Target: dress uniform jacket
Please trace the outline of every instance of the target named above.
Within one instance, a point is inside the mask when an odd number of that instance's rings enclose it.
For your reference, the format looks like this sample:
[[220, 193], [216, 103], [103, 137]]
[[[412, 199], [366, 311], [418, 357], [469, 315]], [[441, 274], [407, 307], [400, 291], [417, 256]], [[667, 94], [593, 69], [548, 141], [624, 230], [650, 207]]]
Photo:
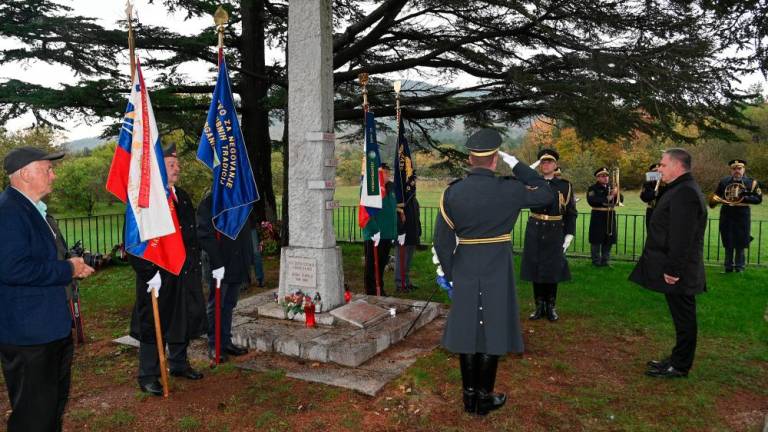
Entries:
[[[690, 173], [686, 173], [668, 184], [664, 194], [659, 198], [651, 219], [644, 249], [629, 279], [648, 289], [668, 294], [685, 295], [694, 295], [706, 291], [706, 286], [703, 253], [704, 234], [707, 224], [707, 211], [704, 196]], [[664, 273], [681, 279], [676, 284], [670, 285], [665, 282], [663, 277]]]
[[748, 247], [752, 239], [750, 232], [751, 223], [750, 219], [751, 213], [750, 204], [760, 204], [762, 201], [762, 193], [757, 181], [748, 177], [742, 177], [740, 181], [734, 179], [730, 176], [724, 178], [720, 181], [714, 194], [721, 198], [725, 198], [725, 191], [728, 186], [733, 183], [739, 183], [743, 190], [740, 196], [740, 202], [731, 205], [727, 204], [721, 204], [719, 228], [724, 247], [729, 248], [742, 249]]
[[[589, 240], [590, 244], [615, 244], [617, 240], [617, 220], [616, 213], [609, 200], [608, 186], [598, 183], [596, 183], [588, 188], [587, 199], [588, 203], [592, 208], [589, 229]], [[609, 235], [609, 222], [611, 225], [610, 229], [611, 233]], [[620, 196], [620, 200], [623, 201], [623, 196]]]
[[554, 198], [550, 205], [531, 209], [531, 215], [527, 224], [521, 268], [521, 279], [539, 283], [555, 283], [570, 280], [571, 276], [563, 248], [565, 234], [575, 235], [577, 212], [571, 183], [566, 180], [555, 178], [547, 180]]
[[441, 201], [441, 213], [436, 217], [434, 247], [447, 279], [453, 281], [453, 302], [441, 343], [449, 350], [458, 353], [483, 353], [501, 355], [510, 352], [522, 352], [523, 348], [514, 280], [512, 254], [509, 235], [522, 208], [549, 206], [554, 197], [546, 181], [526, 165], [518, 162], [513, 171], [517, 179], [497, 176], [489, 169], [473, 168], [465, 179], [454, 182], [444, 192]]
[[160, 317], [166, 343], [184, 343], [205, 333], [207, 326], [207, 319], [205, 313], [205, 303], [202, 290], [202, 274], [199, 243], [197, 239], [195, 209], [189, 196], [184, 190], [176, 187], [175, 192], [178, 202], [174, 205], [180, 226], [186, 253], [186, 259], [179, 275], [174, 275], [147, 261], [129, 254], [128, 258], [136, 273], [136, 301], [133, 311], [131, 323], [131, 336], [145, 343], [155, 343], [155, 332], [151, 298], [147, 290], [147, 282], [160, 270], [162, 282], [158, 300]]

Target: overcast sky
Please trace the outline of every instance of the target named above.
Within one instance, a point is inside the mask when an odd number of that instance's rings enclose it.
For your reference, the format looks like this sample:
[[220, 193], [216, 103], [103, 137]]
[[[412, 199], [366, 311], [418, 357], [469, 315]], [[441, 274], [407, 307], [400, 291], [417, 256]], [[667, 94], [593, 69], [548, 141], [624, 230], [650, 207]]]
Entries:
[[[30, 63], [0, 66], [0, 80], [15, 78], [46, 86], [55, 86], [63, 84], [75, 84], [78, 80], [68, 68], [39, 62], [28, 62]], [[197, 34], [203, 28], [211, 24], [213, 17], [208, 17], [185, 20], [183, 14], [169, 14], [159, 0], [152, 4], [147, 0], [134, 0], [134, 10], [143, 24], [168, 26], [180, 34]], [[59, 2], [73, 8], [73, 14], [95, 18], [97, 22], [106, 28], [115, 28], [118, 21], [125, 19], [125, 0], [59, 0]], [[90, 125], [79, 123], [67, 127], [65, 141], [96, 136], [100, 134], [104, 124]], [[216, 80], [209, 63], [198, 62], [185, 65], [179, 72], [197, 80], [209, 79], [212, 84]], [[7, 123], [6, 127], [12, 131], [31, 126], [34, 121], [31, 115]], [[744, 89], [755, 83], [762, 83], [765, 87], [765, 79], [758, 73], [745, 77], [738, 87]], [[0, 40], [0, 49], [18, 46], [13, 40]], [[416, 74], [407, 73], [397, 77], [389, 77], [396, 79], [417, 79]], [[467, 77], [459, 77], [455, 84], [462, 85], [470, 84]], [[153, 72], [145, 69], [145, 75], [149, 81], [150, 91]], [[282, 60], [283, 56], [282, 52], [273, 52], [268, 56]], [[127, 48], [121, 61], [127, 62]], [[140, 50], [136, 53], [141, 56]]]

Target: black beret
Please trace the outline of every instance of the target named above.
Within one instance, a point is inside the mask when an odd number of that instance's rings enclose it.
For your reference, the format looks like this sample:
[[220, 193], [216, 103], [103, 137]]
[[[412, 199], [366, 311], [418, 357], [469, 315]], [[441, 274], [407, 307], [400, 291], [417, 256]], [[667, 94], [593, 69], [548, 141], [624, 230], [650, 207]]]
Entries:
[[650, 171], [652, 171], [656, 170], [660, 166], [659, 163], [654, 163], [650, 165], [648, 169]]
[[537, 155], [538, 160], [547, 159], [553, 159], [556, 161], [560, 160], [559, 159], [559, 154], [556, 150], [548, 148], [547, 148], [540, 150]]
[[476, 156], [489, 156], [496, 152], [500, 146], [502, 141], [502, 136], [495, 130], [486, 128], [478, 131], [472, 134], [467, 141], [466, 146], [470, 153]]
[[176, 145], [172, 143], [167, 147], [163, 149], [163, 157], [177, 157]]
[[11, 174], [31, 163], [36, 161], [47, 160], [51, 161], [63, 158], [65, 154], [64, 152], [47, 153], [40, 149], [32, 147], [20, 147], [12, 150], [4, 157], [3, 167], [7, 174]]
[[739, 166], [745, 166], [747, 165], [747, 161], [744, 159], [734, 159], [728, 162], [729, 167], [733, 168]]
[[594, 172], [594, 176], [596, 177], [601, 174], [605, 174], [608, 175], [609, 173], [608, 168], [606, 167], [601, 167]]

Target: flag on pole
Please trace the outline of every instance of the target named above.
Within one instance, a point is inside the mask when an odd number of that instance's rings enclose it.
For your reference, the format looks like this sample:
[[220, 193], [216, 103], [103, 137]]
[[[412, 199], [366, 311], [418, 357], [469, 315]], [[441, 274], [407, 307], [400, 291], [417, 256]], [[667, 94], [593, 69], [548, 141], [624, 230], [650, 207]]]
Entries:
[[179, 274], [186, 258], [186, 254], [174, 205], [170, 201], [167, 185], [167, 179], [158, 130], [153, 111], [139, 63], [137, 60], [135, 78], [131, 88], [128, 104], [106, 184], [107, 190], [126, 204], [125, 229], [124, 245], [126, 252], [149, 261], [174, 274]]
[[415, 170], [409, 145], [404, 133], [402, 117], [398, 126], [398, 134], [396, 146], [394, 166], [394, 182], [398, 208], [404, 208], [407, 203], [416, 195], [416, 179]]
[[200, 140], [197, 155], [198, 159], [213, 171], [212, 202], [213, 225], [220, 232], [228, 237], [235, 239], [247, 220], [253, 203], [258, 200], [259, 196], [235, 109], [225, 60], [220, 56], [219, 73], [205, 125]]
[[380, 168], [381, 162], [376, 136], [375, 116], [372, 112], [366, 111], [365, 116], [364, 145], [364, 153], [362, 169], [360, 193], [360, 200], [358, 208], [358, 224], [362, 229], [366, 226], [371, 216], [375, 215], [382, 207], [382, 199], [385, 192], [384, 187], [386, 180], [382, 171]]

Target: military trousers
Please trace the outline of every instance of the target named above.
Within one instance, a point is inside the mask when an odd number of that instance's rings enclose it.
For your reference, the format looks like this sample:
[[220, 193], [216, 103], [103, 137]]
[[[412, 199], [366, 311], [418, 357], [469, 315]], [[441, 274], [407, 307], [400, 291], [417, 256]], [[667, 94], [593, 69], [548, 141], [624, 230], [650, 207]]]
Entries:
[[533, 286], [534, 296], [536, 300], [541, 299], [554, 301], [557, 295], [557, 291], [558, 283], [541, 283], [533, 282]]
[[[160, 377], [161, 373], [157, 348], [156, 343], [147, 343], [141, 342], [139, 348], [139, 372], [138, 381], [140, 385], [144, 385], [149, 384], [155, 381]], [[175, 372], [181, 372], [187, 369], [188, 364], [187, 355], [188, 342], [183, 343], [168, 343], [167, 357], [169, 369]]]
[[746, 260], [745, 248], [725, 248], [725, 257], [724, 264], [726, 272], [739, 271], [745, 270]]
[[607, 266], [610, 259], [612, 244], [610, 243], [592, 243], [591, 246], [591, 254], [592, 264], [596, 266]]

